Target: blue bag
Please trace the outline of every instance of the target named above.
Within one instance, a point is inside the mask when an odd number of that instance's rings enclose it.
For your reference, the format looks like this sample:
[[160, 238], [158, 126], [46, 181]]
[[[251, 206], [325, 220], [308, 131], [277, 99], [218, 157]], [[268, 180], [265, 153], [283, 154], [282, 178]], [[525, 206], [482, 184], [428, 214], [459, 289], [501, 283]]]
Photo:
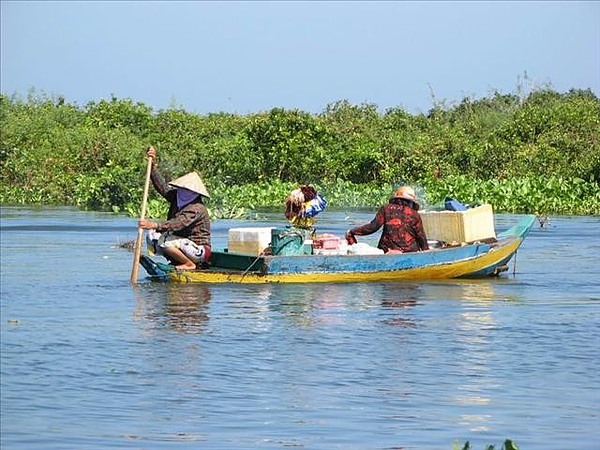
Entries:
[[316, 194], [315, 198], [305, 203], [305, 208], [303, 216], [309, 218], [315, 216], [324, 210], [327, 202], [320, 194]]
[[446, 197], [445, 202], [445, 208], [446, 210], [455, 211], [463, 211], [467, 210], [467, 206], [457, 200], [454, 199], [449, 197]]

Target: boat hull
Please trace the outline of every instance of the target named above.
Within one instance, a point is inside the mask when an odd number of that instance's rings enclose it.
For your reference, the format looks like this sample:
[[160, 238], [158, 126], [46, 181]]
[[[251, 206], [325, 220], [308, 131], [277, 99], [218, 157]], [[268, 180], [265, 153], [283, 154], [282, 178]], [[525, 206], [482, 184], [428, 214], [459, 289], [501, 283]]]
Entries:
[[211, 268], [199, 270], [175, 270], [171, 267], [155, 263], [146, 256], [142, 257], [141, 263], [152, 278], [159, 280], [186, 283], [315, 283], [338, 282], [371, 282], [481, 277], [497, 275], [507, 269], [507, 264], [517, 251], [535, 220], [535, 216], [527, 216], [520, 224], [498, 235], [498, 241], [493, 243], [476, 243], [462, 246], [411, 253], [378, 255], [308, 255], [262, 256], [256, 257], [214, 252]]

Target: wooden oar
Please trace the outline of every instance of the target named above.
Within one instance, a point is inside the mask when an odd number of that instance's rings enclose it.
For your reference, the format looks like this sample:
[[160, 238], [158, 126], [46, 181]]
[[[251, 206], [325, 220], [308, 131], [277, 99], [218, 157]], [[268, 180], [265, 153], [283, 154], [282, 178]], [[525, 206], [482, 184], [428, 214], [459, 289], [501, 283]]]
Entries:
[[[139, 261], [141, 254], [142, 243], [143, 237], [143, 228], [138, 226], [138, 233], [135, 246], [133, 263], [132, 267], [131, 276], [130, 280], [132, 284], [137, 284], [139, 265]], [[144, 220], [145, 218], [147, 206], [147, 201], [149, 189], [150, 179], [152, 164], [152, 157], [149, 155], [148, 160], [145, 183], [143, 196], [141, 213], [140, 220]]]

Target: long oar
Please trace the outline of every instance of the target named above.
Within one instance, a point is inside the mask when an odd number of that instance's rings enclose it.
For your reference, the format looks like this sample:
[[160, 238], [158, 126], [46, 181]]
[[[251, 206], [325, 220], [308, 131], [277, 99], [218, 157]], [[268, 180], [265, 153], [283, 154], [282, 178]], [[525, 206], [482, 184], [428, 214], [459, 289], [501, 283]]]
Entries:
[[[142, 243], [143, 237], [143, 229], [138, 226], [138, 233], [135, 246], [134, 256], [130, 280], [132, 284], [137, 284], [139, 265], [139, 261], [141, 254]], [[148, 160], [145, 183], [143, 197], [141, 213], [140, 220], [144, 220], [145, 218], [147, 206], [147, 201], [149, 189], [150, 179], [152, 164], [152, 157], [149, 155]]]

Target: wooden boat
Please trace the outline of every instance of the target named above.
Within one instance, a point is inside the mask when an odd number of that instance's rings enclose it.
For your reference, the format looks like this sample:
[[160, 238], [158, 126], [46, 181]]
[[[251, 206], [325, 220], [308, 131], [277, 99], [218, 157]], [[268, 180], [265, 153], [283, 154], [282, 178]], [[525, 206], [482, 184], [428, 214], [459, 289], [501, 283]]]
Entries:
[[436, 248], [421, 252], [378, 255], [262, 255], [256, 256], [231, 253], [224, 251], [213, 251], [208, 267], [204, 269], [188, 270], [176, 270], [173, 266], [156, 261], [142, 254], [140, 262], [150, 277], [155, 280], [189, 283], [308, 283], [331, 282], [370, 282], [462, 278], [474, 278], [498, 275], [508, 269], [508, 263], [518, 250], [536, 219], [536, 215], [527, 215], [515, 226], [499, 234], [496, 238], [459, 245], [454, 247]]

